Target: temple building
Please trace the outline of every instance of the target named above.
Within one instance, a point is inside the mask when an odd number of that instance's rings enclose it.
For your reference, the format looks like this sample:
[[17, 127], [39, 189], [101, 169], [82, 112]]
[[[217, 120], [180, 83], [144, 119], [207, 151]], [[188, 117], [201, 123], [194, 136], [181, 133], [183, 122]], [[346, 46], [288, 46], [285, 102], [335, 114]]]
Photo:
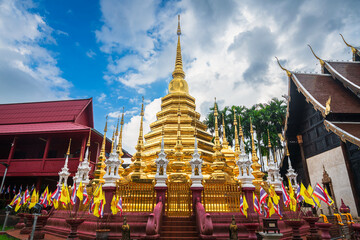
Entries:
[[[69, 150], [68, 165], [69, 171], [72, 177], [77, 170], [79, 162], [83, 161], [87, 142], [89, 142], [89, 161], [92, 173], [99, 156], [103, 135], [94, 129], [93, 114], [93, 102], [91, 98], [85, 99], [44, 102], [39, 102], [8, 104], [0, 104], [0, 162], [9, 164], [5, 184], [20, 187], [21, 184], [26, 184], [30, 187], [33, 183], [39, 188], [44, 185], [55, 186], [59, 178], [58, 174], [64, 165], [67, 150]], [[111, 142], [108, 138], [106, 144], [106, 151], [110, 152]], [[5, 167], [0, 164], [0, 175], [4, 175]], [[124, 158], [131, 157], [124, 149]], [[91, 131], [91, 136], [89, 141], [89, 134]], [[70, 138], [71, 142], [69, 147]]]
[[[305, 184], [311, 183], [313, 187], [317, 183], [325, 187], [335, 200], [338, 209], [342, 199], [350, 208], [355, 216], [360, 214], [360, 110], [360, 53], [358, 49], [343, 41], [352, 51], [353, 57], [352, 61], [336, 61], [324, 60], [317, 56], [309, 46], [315, 57], [319, 60], [321, 67], [321, 74], [292, 72], [280, 66], [287, 73], [289, 80], [287, 116], [285, 126], [285, 136], [289, 143], [289, 149], [293, 166], [299, 174], [299, 179]], [[283, 174], [288, 168], [288, 161], [283, 161], [282, 170]], [[328, 211], [327, 206], [322, 206], [324, 213]]]

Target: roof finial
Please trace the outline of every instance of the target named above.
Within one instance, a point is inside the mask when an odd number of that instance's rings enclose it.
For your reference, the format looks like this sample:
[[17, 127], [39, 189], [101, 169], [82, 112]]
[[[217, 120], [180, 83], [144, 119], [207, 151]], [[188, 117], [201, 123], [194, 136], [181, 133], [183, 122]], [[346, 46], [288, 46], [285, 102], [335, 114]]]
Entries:
[[283, 67], [282, 66], [279, 61], [277, 57], [275, 56], [276, 59], [278, 64], [282, 70], [283, 70], [287, 73], [288, 77], [291, 77], [292, 75], [292, 73], [288, 70]]
[[357, 52], [357, 49], [351, 45], [346, 42], [342, 34], [339, 35], [342, 37], [342, 38], [344, 42], [347, 46], [351, 48], [352, 52], [355, 53]]
[[325, 63], [325, 62], [315, 54], [311, 46], [308, 44], [309, 47], [311, 51], [315, 57], [316, 58], [318, 59], [322, 67]]
[[288, 156], [289, 158], [290, 154], [288, 148], [288, 141], [286, 141], [286, 156]]
[[326, 102], [325, 116], [326, 115], [328, 115], [331, 111], [331, 106], [330, 108], [331, 100], [331, 94]]
[[66, 155], [70, 155], [70, 151], [71, 143], [72, 139], [70, 137], [68, 148]]

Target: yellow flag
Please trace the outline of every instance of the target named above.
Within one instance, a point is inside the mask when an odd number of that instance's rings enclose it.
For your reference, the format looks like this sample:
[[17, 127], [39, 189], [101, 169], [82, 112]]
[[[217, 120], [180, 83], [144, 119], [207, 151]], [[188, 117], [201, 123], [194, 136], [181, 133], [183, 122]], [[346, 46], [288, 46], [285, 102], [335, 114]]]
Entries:
[[288, 184], [289, 182], [288, 186], [289, 184], [289, 193], [290, 197], [295, 197], [294, 189], [293, 189], [290, 179], [288, 179]]
[[99, 203], [102, 198], [103, 193], [102, 189], [102, 185], [100, 183], [95, 190], [93, 194], [94, 199], [94, 203]]
[[59, 200], [66, 205], [66, 204], [70, 203], [70, 196], [69, 191], [67, 186], [64, 186], [64, 183], [62, 186], [61, 196]]
[[117, 206], [116, 208], [117, 203], [117, 199], [116, 199], [115, 195], [114, 195], [111, 202], [111, 210], [113, 215], [116, 215], [118, 211]]
[[15, 208], [15, 212], [17, 212], [21, 206], [20, 202], [22, 201], [20, 199], [17, 203]]
[[16, 200], [17, 195], [15, 195], [9, 205], [13, 205], [15, 200]]
[[297, 201], [294, 196], [290, 196], [290, 203], [289, 207], [290, 205], [290, 210], [296, 212], [297, 208]]
[[314, 195], [313, 194], [313, 189], [309, 183], [307, 190], [311, 195], [311, 197], [312, 197], [315, 204], [315, 205], [320, 207], [320, 202], [318, 198]]
[[243, 197], [243, 212], [246, 217], [247, 217], [247, 213], [248, 205], [245, 194]]
[[272, 201], [270, 197], [268, 199], [268, 205], [267, 203], [269, 210], [269, 217], [270, 217], [275, 213], [275, 209]]
[[37, 198], [37, 193], [35, 188], [30, 199], [29, 209], [33, 208], [38, 201]]
[[81, 181], [80, 183], [77, 190], [76, 195], [79, 199], [81, 201], [83, 201], [83, 190], [84, 186]]
[[281, 198], [277, 195], [273, 186], [271, 186], [269, 190], [270, 197], [271, 197], [273, 201], [277, 206], [279, 203], [279, 199]]
[[96, 203], [94, 208], [93, 215], [97, 217], [100, 217], [99, 210], [99, 203]]
[[301, 184], [300, 191], [300, 195], [303, 197], [305, 202], [313, 206], [315, 206], [315, 204], [311, 196], [303, 184], [302, 182]]

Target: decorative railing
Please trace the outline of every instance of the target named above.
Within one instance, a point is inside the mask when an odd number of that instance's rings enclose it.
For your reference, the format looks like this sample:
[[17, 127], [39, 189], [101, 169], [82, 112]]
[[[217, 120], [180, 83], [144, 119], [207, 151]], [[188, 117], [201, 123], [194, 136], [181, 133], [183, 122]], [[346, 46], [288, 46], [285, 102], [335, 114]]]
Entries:
[[192, 212], [192, 194], [190, 190], [190, 184], [188, 183], [168, 183], [167, 195], [166, 208], [166, 214], [167, 216], [176, 217], [182, 217], [191, 216]]
[[153, 183], [139, 183], [129, 182], [131, 183], [117, 185], [117, 189], [116, 194], [122, 198], [122, 206], [124, 212], [152, 212], [154, 208], [155, 204], [156, 196]]
[[204, 185], [203, 196], [202, 201], [206, 212], [239, 212], [240, 201], [241, 191], [238, 184], [231, 184], [211, 182], [205, 182]]

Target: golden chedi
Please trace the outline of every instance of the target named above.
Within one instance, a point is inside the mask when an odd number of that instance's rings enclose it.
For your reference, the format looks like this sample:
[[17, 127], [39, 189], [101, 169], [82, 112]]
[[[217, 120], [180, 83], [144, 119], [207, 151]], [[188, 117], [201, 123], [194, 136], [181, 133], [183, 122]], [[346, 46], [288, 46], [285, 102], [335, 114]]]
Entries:
[[[148, 178], [154, 179], [156, 171], [155, 161], [161, 148], [162, 128], [164, 126], [164, 147], [170, 165], [167, 172], [170, 180], [179, 181], [185, 181], [184, 176], [190, 177], [191, 173], [189, 162], [194, 151], [194, 146], [195, 140], [194, 133], [197, 131], [198, 149], [202, 159], [204, 161], [202, 170], [205, 179], [210, 177], [211, 168], [213, 149], [212, 136], [206, 131], [207, 127], [204, 123], [200, 121], [200, 115], [196, 110], [195, 99], [189, 95], [188, 85], [185, 79], [185, 74], [183, 69], [180, 40], [181, 31], [179, 22], [177, 31], [178, 39], [176, 54], [175, 69], [172, 74], [173, 78], [169, 84], [169, 94], [161, 99], [161, 111], [156, 114], [157, 120], [150, 124], [151, 131], [144, 136], [145, 142], [141, 157], [146, 166], [145, 172]], [[180, 171], [179, 167], [180, 161], [184, 168]], [[176, 174], [171, 177], [171, 173], [182, 173]]]

